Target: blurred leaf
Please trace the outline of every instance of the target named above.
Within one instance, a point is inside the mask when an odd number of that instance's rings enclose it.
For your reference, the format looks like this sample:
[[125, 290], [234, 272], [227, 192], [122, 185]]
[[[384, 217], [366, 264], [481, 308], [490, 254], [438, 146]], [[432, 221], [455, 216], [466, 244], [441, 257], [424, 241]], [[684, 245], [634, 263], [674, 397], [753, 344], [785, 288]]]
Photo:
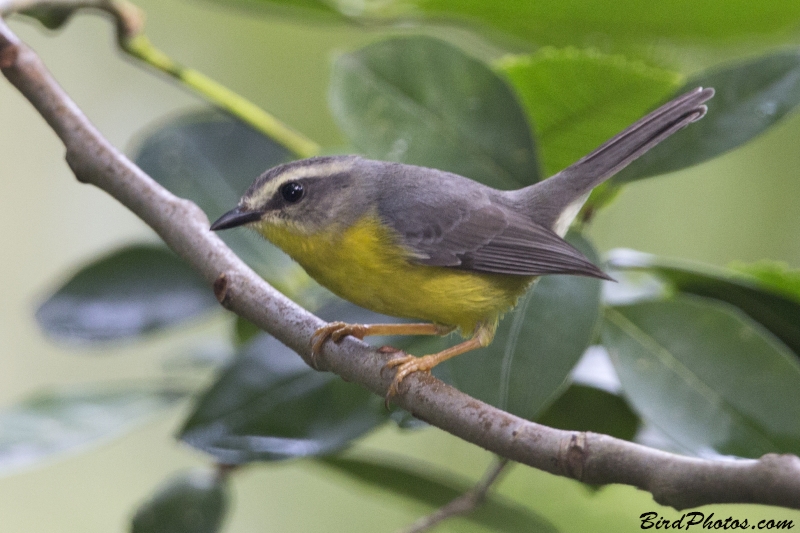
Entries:
[[584, 353], [579, 361], [573, 368], [571, 374], [571, 381], [573, 385], [581, 385], [602, 390], [615, 395], [619, 395], [622, 389], [617, 374], [605, 348], [599, 345], [591, 345]]
[[233, 464], [262, 460], [275, 460], [333, 453], [388, 419], [382, 400], [357, 385], [346, 383], [333, 374], [312, 371], [295, 353], [271, 337], [261, 334], [256, 337], [221, 375], [217, 381], [199, 400], [180, 433], [181, 440], [216, 457], [219, 462]]
[[670, 288], [660, 279], [646, 271], [628, 270], [617, 270], [609, 261], [608, 268], [609, 274], [615, 279], [617, 283], [603, 283], [603, 305], [625, 305], [643, 301], [663, 299], [671, 293]]
[[640, 270], [654, 274], [678, 291], [717, 299], [736, 306], [775, 335], [800, 357], [800, 288], [798, 284], [798, 272], [763, 263], [747, 267], [740, 265], [738, 271], [717, 269], [707, 266], [665, 259], [643, 253], [626, 250], [614, 250], [609, 257], [610, 266], [617, 269]]
[[371, 158], [404, 162], [453, 172], [500, 188], [516, 188], [538, 181], [538, 169], [533, 141], [524, 113], [509, 86], [487, 66], [445, 42], [428, 37], [403, 37], [379, 42], [338, 58], [333, 68], [330, 97], [332, 111], [341, 129], [358, 149]]
[[144, 385], [140, 386], [125, 386], [81, 387], [65, 388], [42, 391], [31, 396], [15, 406], [0, 412], [0, 476], [52, 459], [55, 455], [71, 452], [117, 437], [173, 404], [185, 395], [181, 391]]
[[[590, 343], [595, 333], [599, 317], [600, 280], [576, 276], [554, 275], [542, 277], [531, 291], [522, 297], [516, 309], [509, 313], [499, 325], [495, 339], [489, 347], [462, 355], [439, 365], [436, 374], [449, 381], [460, 390], [490, 404], [527, 419], [533, 418], [554, 400], [570, 372]], [[576, 234], [570, 234], [568, 241], [597, 263], [596, 254], [587, 240]]]
[[19, 12], [21, 14], [35, 19], [41, 23], [44, 27], [50, 30], [55, 30], [61, 28], [71, 17], [77, 10], [75, 7], [68, 6], [48, 5], [41, 5], [39, 6], [34, 6]]
[[558, 0], [506, 0], [502, 2], [490, 2], [455, 0], [390, 0], [374, 1], [352, 0], [214, 0], [225, 5], [244, 5], [249, 8], [261, 7], [271, 12], [276, 8], [299, 6], [298, 14], [326, 14], [334, 12], [360, 22], [422, 20], [463, 22], [491, 30], [493, 36], [500, 32], [537, 45], [580, 46], [599, 42], [608, 47], [612, 45], [648, 44], [661, 41], [714, 42], [729, 43], [739, 41], [751, 43], [754, 37], [785, 33], [796, 28], [800, 22], [800, 5], [790, 1], [763, 2], [755, 4], [747, 0], [707, 0], [703, 2], [688, 2], [684, 0], [662, 0], [654, 4], [635, 0], [601, 0], [593, 2], [566, 2]]
[[689, 3], [683, 0], [663, 0], [654, 4], [632, 0], [603, 0], [592, 2], [565, 2], [557, 0], [510, 0], [495, 3], [477, 2], [466, 2], [462, 0], [396, 0], [384, 8], [384, 12], [397, 12], [401, 5], [408, 10], [421, 11], [428, 16], [454, 18], [482, 24], [536, 44], [573, 45], [583, 46], [596, 40], [620, 43], [652, 43], [661, 40], [687, 40], [693, 43], [704, 40], [730, 42], [735, 39], [750, 40], [755, 35], [794, 29], [800, 20], [800, 8], [782, 2], [762, 3], [756, 7], [745, 0], [707, 0], [701, 3]]
[[592, 50], [562, 49], [544, 48], [531, 55], [505, 57], [497, 64], [498, 68], [510, 81], [520, 98], [535, 131], [545, 174], [549, 176], [567, 167], [640, 118], [673, 93], [682, 81], [681, 76], [677, 73], [651, 67], [639, 61], [633, 61], [619, 55], [608, 55]]
[[396, 423], [399, 428], [409, 430], [423, 429], [429, 427], [429, 424], [415, 417], [409, 412], [403, 409], [393, 409], [390, 415], [390, 419]]
[[246, 344], [263, 331], [259, 327], [242, 317], [237, 315], [234, 324], [234, 340], [236, 345], [239, 346]]
[[800, 364], [786, 347], [733, 307], [709, 299], [681, 295], [670, 301], [648, 302], [607, 309], [602, 332], [603, 342], [615, 364], [625, 395], [642, 418], [682, 446], [700, 455], [716, 452], [747, 457], [759, 457], [766, 453], [799, 453], [800, 446]]
[[[422, 463], [416, 468], [409, 468], [406, 460], [402, 466], [383, 462], [355, 458], [325, 457], [317, 461], [369, 487], [371, 493], [377, 488], [389, 491], [403, 497], [417, 502], [431, 509], [441, 507], [469, 490], [472, 486], [465, 480], [456, 480], [450, 475], [441, 472], [437, 473]], [[486, 502], [471, 513], [461, 517], [455, 517], [448, 522], [459, 532], [472, 531], [470, 524], [484, 526], [491, 531], [506, 532], [554, 532], [558, 530], [543, 517], [502, 497], [490, 492]]]
[[230, 7], [235, 7], [244, 9], [248, 11], [259, 10], [265, 11], [270, 14], [279, 14], [298, 15], [304, 18], [327, 20], [347, 20], [334, 6], [330, 5], [324, 0], [211, 0], [214, 2]]
[[172, 326], [219, 307], [210, 286], [183, 261], [163, 246], [139, 244], [122, 248], [84, 267], [43, 303], [36, 312], [37, 323], [49, 334], [64, 340], [105, 341], [135, 336]]
[[633, 440], [639, 425], [639, 419], [622, 397], [593, 387], [572, 384], [536, 421], [547, 426], [566, 430], [587, 431], [604, 434], [627, 440]]
[[[214, 110], [188, 113], [155, 128], [144, 136], [135, 159], [136, 164], [162, 185], [176, 195], [191, 200], [201, 207], [212, 221], [237, 205], [240, 198], [255, 179], [267, 169], [290, 160], [290, 154], [286, 149], [243, 123], [222, 112]], [[309, 278], [300, 267], [274, 246], [249, 229], [239, 228], [220, 232], [219, 236], [245, 261], [269, 282], [292, 297], [308, 286]]]
[[800, 303], [800, 269], [791, 269], [787, 263], [767, 260], [762, 260], [754, 263], [735, 262], [729, 265], [729, 268], [746, 276], [756, 278], [761, 285], [766, 289], [770, 289]]
[[680, 132], [651, 150], [613, 178], [614, 182], [621, 183], [677, 170], [703, 162], [733, 149], [751, 140], [778, 122], [800, 103], [800, 52], [793, 50], [766, 55], [750, 61], [702, 72], [692, 77], [675, 95], [698, 86], [715, 87], [716, 95], [707, 103], [708, 113], [705, 118]]
[[267, 169], [290, 160], [290, 153], [277, 143], [227, 114], [216, 110], [205, 110], [186, 113], [153, 128], [142, 136], [135, 160], [138, 165], [161, 184], [177, 195], [195, 201], [213, 220], [236, 206], [240, 198], [255, 179]]
[[215, 471], [198, 469], [175, 477], [158, 489], [155, 495], [138, 509], [132, 520], [132, 533], [214, 533], [219, 531], [228, 506], [229, 495], [226, 480]]

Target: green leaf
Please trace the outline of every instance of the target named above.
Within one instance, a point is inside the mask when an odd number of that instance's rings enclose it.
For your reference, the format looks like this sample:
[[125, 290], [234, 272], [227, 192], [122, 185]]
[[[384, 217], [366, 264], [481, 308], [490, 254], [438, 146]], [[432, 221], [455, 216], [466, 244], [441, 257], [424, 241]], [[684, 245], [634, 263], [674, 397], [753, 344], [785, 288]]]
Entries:
[[544, 48], [531, 55], [509, 56], [498, 62], [497, 67], [510, 81], [520, 98], [535, 131], [545, 175], [552, 175], [573, 163], [643, 116], [675, 91], [682, 81], [681, 76], [677, 73], [651, 67], [639, 61], [628, 60], [624, 56], [603, 54], [593, 50]]
[[267, 169], [290, 160], [290, 154], [280, 145], [227, 114], [216, 110], [206, 110], [187, 113], [156, 126], [143, 134], [135, 158], [137, 165], [176, 195], [195, 201], [213, 220], [237, 205], [240, 198], [256, 177]]
[[[459, 356], [440, 365], [437, 375], [449, 381], [461, 391], [521, 417], [532, 419], [552, 402], [564, 386], [571, 370], [589, 345], [595, 333], [599, 317], [600, 280], [575, 276], [543, 276], [531, 291], [522, 297], [516, 309], [508, 314], [499, 325], [495, 339], [489, 347]], [[596, 263], [597, 257], [589, 242], [575, 233], [567, 239]]]
[[770, 452], [798, 454], [800, 446], [800, 363], [784, 345], [735, 308], [709, 299], [680, 295], [671, 301], [647, 302], [607, 309], [602, 331], [603, 343], [612, 358], [626, 397], [645, 421], [691, 452], [702, 455], [714, 450], [719, 453], [755, 458]]
[[37, 322], [50, 335], [68, 341], [103, 341], [131, 337], [173, 326], [219, 307], [210, 286], [179, 258], [163, 246], [145, 245], [140, 244], [122, 248], [83, 267], [40, 306], [36, 313]]
[[697, 264], [666, 259], [628, 250], [615, 250], [610, 254], [609, 263], [612, 268], [628, 271], [641, 271], [655, 275], [677, 291], [721, 300], [737, 307], [763, 326], [785, 343], [796, 354], [800, 356], [800, 288], [798, 270], [792, 271], [774, 264], [763, 263], [750, 266], [738, 265], [738, 270], [725, 270]]
[[748, 277], [756, 278], [760, 284], [764, 287], [781, 294], [800, 303], [800, 269], [791, 269], [787, 263], [768, 260], [762, 260], [755, 263], [734, 262], [729, 265], [729, 268]]
[[32, 395], [15, 406], [0, 412], [0, 476], [52, 459], [57, 455], [75, 451], [117, 437], [172, 405], [185, 395], [182, 391], [162, 387], [126, 385], [122, 386], [89, 386], [44, 390]]
[[747, 0], [710, 0], [689, 6], [681, 0], [664, 0], [654, 4], [633, 0], [582, 2], [567, 3], [557, 0], [511, 0], [496, 3], [456, 0], [397, 0], [383, 9], [398, 9], [398, 5], [422, 11], [428, 16], [455, 18], [483, 24], [537, 44], [583, 45], [592, 37], [618, 43], [652, 43], [663, 39], [696, 41], [701, 40], [730, 42], [735, 39], [752, 39], [753, 35], [784, 31], [795, 27], [800, 19], [800, 8], [785, 2], [761, 3], [757, 9]]
[[153, 496], [138, 509], [132, 520], [132, 533], [214, 533], [220, 531], [223, 519], [227, 511], [229, 497], [226, 479], [217, 472], [199, 469], [176, 476], [163, 485]]
[[692, 77], [675, 95], [698, 86], [715, 87], [716, 96], [707, 103], [708, 113], [702, 120], [679, 132], [647, 153], [612, 179], [617, 184], [673, 171], [697, 164], [727, 152], [751, 140], [778, 122], [800, 103], [800, 52], [793, 50], [766, 55], [753, 60], [703, 72]]
[[348, 20], [335, 7], [322, 0], [211, 0], [218, 4], [243, 9], [249, 12], [256, 11], [263, 11], [270, 15], [293, 15], [302, 17], [303, 19], [336, 20]]
[[397, 161], [446, 170], [501, 188], [518, 188], [539, 180], [534, 144], [524, 113], [509, 86], [486, 65], [444, 42], [428, 37], [403, 37], [378, 42], [353, 53], [342, 55], [334, 64], [330, 94], [331, 109], [340, 127], [355, 146], [366, 155], [376, 159]]
[[[427, 465], [421, 464], [415, 468], [407, 466], [410, 461], [404, 460], [402, 465], [368, 459], [332, 457], [317, 460], [322, 464], [334, 469], [352, 479], [364, 484], [369, 492], [373, 493], [376, 488], [386, 490], [432, 509], [440, 507], [458, 497], [471, 488], [467, 481], [443, 472], [436, 472]], [[450, 522], [457, 532], [472, 531], [475, 525], [484, 526], [491, 531], [517, 533], [521, 531], [530, 532], [556, 532], [556, 528], [543, 517], [529, 510], [490, 492], [487, 501], [474, 511], [462, 517], [453, 517]]]
[[233, 464], [262, 460], [276, 460], [333, 453], [385, 421], [388, 416], [380, 399], [359, 386], [342, 381], [333, 374], [317, 372], [311, 369], [293, 352], [273, 338], [263, 334], [256, 337], [221, 375], [215, 384], [200, 398], [180, 434], [181, 440], [216, 457], [219, 462]]
[[366, 1], [360, 0], [215, 0], [224, 5], [245, 5], [251, 8], [260, 7], [271, 12], [277, 7], [299, 6], [298, 14], [337, 12], [358, 22], [375, 21], [442, 20], [463, 23], [489, 30], [494, 37], [500, 32], [537, 45], [585, 46], [587, 42], [601, 42], [605, 47], [682, 41], [695, 45], [699, 42], [729, 43], [738, 42], [751, 43], [755, 37], [782, 36], [796, 28], [800, 20], [800, 5], [791, 1], [778, 1], [755, 4], [747, 0], [710, 0], [689, 4], [682, 0], [662, 0], [655, 4], [636, 0], [601, 0], [593, 2], [565, 2], [558, 0], [506, 0], [502, 2], [488, 2], [472, 0], [399, 0]]
[[537, 418], [537, 422], [547, 426], [566, 430], [587, 431], [604, 434], [627, 440], [633, 440], [639, 426], [639, 419], [622, 397], [596, 388], [582, 385], [572, 384], [542, 415]]
[[399, 408], [393, 410], [390, 415], [390, 419], [397, 424], [400, 429], [411, 430], [423, 429], [430, 426], [422, 420], [415, 417], [409, 412]]
[[[193, 201], [204, 210], [210, 220], [214, 220], [237, 205], [240, 198], [255, 179], [267, 169], [290, 160], [290, 154], [283, 147], [241, 122], [220, 111], [203, 111], [188, 113], [159, 126], [144, 135], [134, 161], [159, 183], [176, 195]], [[308, 276], [282, 252], [253, 231], [243, 228], [218, 233], [220, 237], [245, 261], [264, 278], [285, 293], [294, 296], [310, 284]]]
[[234, 324], [234, 328], [233, 337], [236, 345], [239, 346], [243, 345], [249, 342], [262, 331], [258, 326], [240, 316], [237, 315]]

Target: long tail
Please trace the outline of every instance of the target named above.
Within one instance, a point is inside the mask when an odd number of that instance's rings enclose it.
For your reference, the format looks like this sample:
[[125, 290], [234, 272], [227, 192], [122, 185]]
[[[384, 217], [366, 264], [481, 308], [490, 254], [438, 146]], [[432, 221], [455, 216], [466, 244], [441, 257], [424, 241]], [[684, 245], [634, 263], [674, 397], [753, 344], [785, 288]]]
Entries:
[[714, 96], [714, 89], [699, 87], [668, 102], [630, 126], [572, 165], [551, 177], [538, 183], [515, 192], [518, 200], [526, 206], [536, 222], [563, 235], [592, 189], [621, 170], [650, 149], [674, 133], [705, 115], [707, 108], [702, 104]]

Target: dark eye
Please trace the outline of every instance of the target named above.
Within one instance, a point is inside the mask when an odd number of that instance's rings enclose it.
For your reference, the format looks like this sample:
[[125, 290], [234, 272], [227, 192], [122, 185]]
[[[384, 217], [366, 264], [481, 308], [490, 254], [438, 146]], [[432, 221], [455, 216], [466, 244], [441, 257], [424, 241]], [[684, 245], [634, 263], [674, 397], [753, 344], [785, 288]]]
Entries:
[[280, 192], [282, 196], [286, 201], [290, 203], [294, 203], [298, 201], [303, 197], [304, 193], [304, 189], [303, 185], [297, 182], [292, 181], [284, 184], [280, 187]]

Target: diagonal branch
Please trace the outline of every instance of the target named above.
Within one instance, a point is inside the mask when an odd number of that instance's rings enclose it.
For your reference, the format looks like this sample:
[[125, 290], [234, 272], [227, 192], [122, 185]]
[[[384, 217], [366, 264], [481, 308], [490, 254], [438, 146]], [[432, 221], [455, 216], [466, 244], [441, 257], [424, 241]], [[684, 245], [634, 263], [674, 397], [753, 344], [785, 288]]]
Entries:
[[484, 476], [476, 485], [466, 492], [430, 514], [423, 517], [406, 529], [401, 530], [401, 533], [422, 533], [431, 529], [441, 522], [449, 518], [470, 513], [484, 503], [491, 488], [510, 463], [506, 458], [498, 458], [487, 471]]
[[[426, 374], [414, 374], [406, 378], [407, 391], [394, 397], [395, 402], [418, 418], [499, 455], [548, 472], [594, 484], [625, 483], [651, 492], [657, 502], [680, 509], [713, 503], [762, 503], [800, 509], [800, 457], [769, 454], [758, 460], [719, 461], [679, 456], [599, 434], [556, 430], [521, 419], [476, 400]], [[276, 291], [244, 264], [209, 228], [207, 217], [195, 204], [170, 194], [106, 141], [45, 69], [39, 58], [0, 19], [0, 68], [5, 76], [31, 102], [66, 146], [66, 159], [79, 181], [100, 187], [131, 210], [156, 231], [166, 243], [212, 284], [220, 303], [275, 336], [310, 362], [310, 338], [323, 322]], [[384, 397], [391, 382], [391, 372], [381, 372], [390, 355], [380, 353], [349, 336], [339, 344], [326, 343], [319, 365]]]

